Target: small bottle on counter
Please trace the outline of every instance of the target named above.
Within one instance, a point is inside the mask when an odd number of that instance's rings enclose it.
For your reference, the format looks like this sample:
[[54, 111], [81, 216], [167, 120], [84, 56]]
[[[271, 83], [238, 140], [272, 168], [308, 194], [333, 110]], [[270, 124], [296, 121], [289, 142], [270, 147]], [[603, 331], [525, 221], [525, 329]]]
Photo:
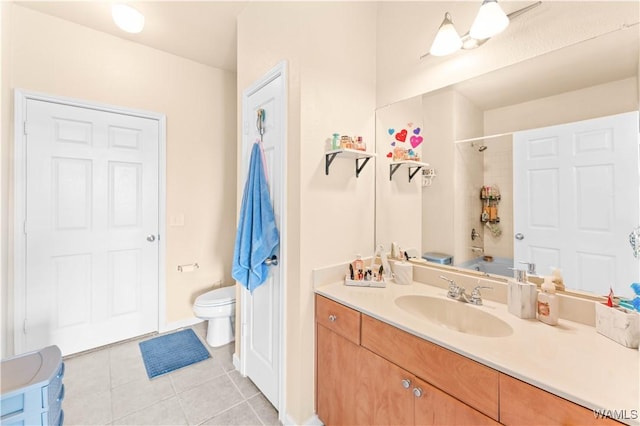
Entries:
[[549, 276], [545, 276], [544, 281], [541, 287], [541, 291], [538, 295], [537, 308], [538, 320], [550, 325], [558, 325], [559, 307], [559, 301], [557, 296], [555, 293], [555, 286], [553, 282], [553, 277]]

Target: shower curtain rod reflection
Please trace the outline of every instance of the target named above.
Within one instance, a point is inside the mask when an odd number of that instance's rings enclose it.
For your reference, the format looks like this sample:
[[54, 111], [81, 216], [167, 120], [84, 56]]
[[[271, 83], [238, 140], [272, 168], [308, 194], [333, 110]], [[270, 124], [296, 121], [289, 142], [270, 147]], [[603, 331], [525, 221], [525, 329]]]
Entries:
[[514, 134], [514, 132], [508, 132], [506, 133], [496, 134], [473, 138], [459, 140], [455, 140], [453, 144], [461, 143], [477, 141], [496, 138], [504, 136], [510, 136]]

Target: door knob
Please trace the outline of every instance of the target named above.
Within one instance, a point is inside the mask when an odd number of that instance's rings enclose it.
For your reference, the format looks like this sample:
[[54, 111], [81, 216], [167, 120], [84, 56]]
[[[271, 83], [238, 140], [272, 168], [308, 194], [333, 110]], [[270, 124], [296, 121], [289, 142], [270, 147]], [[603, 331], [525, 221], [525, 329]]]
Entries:
[[421, 388], [418, 387], [413, 389], [413, 393], [415, 397], [420, 398], [422, 396], [423, 392]]
[[409, 379], [404, 379], [401, 381], [403, 388], [407, 389], [409, 388], [411, 384], [411, 380]]
[[155, 235], [151, 234], [149, 235], [148, 235], [146, 239], [147, 239], [147, 241], [151, 242], [155, 241], [156, 238]]
[[275, 254], [268, 258], [264, 261], [264, 263], [265, 265], [270, 266], [277, 266], [278, 264], [278, 258]]
[[516, 237], [514, 238], [518, 240], [522, 240], [524, 239], [524, 235], [521, 233], [516, 233], [514, 237]]

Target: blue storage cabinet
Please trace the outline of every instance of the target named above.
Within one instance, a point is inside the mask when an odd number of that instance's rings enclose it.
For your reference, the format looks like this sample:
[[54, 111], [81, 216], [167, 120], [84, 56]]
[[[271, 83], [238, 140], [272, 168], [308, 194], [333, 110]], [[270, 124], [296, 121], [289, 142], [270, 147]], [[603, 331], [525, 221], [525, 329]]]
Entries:
[[50, 346], [41, 350], [23, 354], [2, 361], [0, 369], [1, 380], [0, 419], [2, 426], [46, 425], [59, 426], [63, 424], [64, 416], [62, 408], [62, 402], [65, 393], [62, 381], [65, 369], [60, 350], [57, 346]]

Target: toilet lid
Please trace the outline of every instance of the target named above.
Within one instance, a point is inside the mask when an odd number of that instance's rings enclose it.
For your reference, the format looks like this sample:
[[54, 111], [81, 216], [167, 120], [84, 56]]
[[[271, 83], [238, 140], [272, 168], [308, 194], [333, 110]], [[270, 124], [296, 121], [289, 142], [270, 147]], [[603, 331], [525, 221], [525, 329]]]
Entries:
[[235, 286], [232, 285], [216, 289], [203, 294], [197, 297], [195, 301], [195, 305], [204, 306], [213, 306], [226, 305], [231, 303], [235, 303]]

